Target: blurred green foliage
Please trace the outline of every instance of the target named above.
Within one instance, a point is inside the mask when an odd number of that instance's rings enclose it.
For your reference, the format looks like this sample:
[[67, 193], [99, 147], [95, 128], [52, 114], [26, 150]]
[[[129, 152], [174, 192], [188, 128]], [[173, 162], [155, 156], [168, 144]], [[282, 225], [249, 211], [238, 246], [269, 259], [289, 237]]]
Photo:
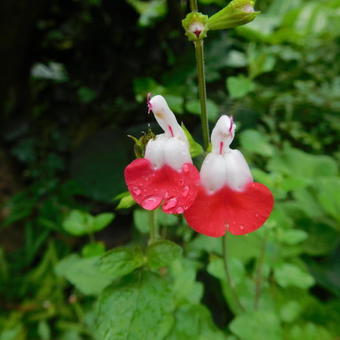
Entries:
[[[29, 102], [20, 85], [7, 96], [2, 110], [0, 156], [5, 155], [1, 172], [6, 190], [1, 198], [0, 285], [0, 340], [160, 339], [295, 340], [333, 340], [340, 334], [339, 226], [340, 222], [339, 136], [340, 122], [339, 0], [259, 0], [256, 7], [263, 12], [253, 22], [234, 31], [210, 32], [205, 44], [209, 119], [213, 125], [220, 113], [233, 114], [238, 127], [235, 144], [246, 156], [256, 180], [268, 186], [275, 195], [275, 209], [263, 228], [246, 236], [229, 236], [227, 244], [229, 269], [233, 286], [244, 309], [240, 311], [226, 277], [220, 240], [195, 234], [181, 217], [158, 213], [157, 218], [162, 239], [148, 246], [149, 214], [135, 205], [123, 182], [123, 169], [133, 157], [133, 144], [126, 135], [142, 136], [148, 129], [146, 120], [157, 134], [153, 119], [147, 116], [144, 103], [147, 92], [164, 95], [188, 131], [192, 155], [198, 165], [202, 160], [199, 129], [199, 109], [193, 49], [184, 36], [179, 23], [189, 9], [184, 2], [159, 0], [126, 0], [122, 1], [86, 0], [66, 2], [56, 1], [33, 23], [36, 39], [29, 58], [22, 62], [28, 65], [27, 86]], [[227, 4], [225, 0], [200, 0], [201, 11], [210, 15]]]

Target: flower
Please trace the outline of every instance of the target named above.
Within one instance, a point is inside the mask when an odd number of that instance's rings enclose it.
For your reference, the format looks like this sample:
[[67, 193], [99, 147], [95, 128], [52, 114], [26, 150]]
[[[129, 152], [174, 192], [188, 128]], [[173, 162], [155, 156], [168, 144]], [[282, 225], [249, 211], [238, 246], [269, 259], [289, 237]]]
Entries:
[[273, 197], [269, 189], [262, 184], [254, 182], [248, 165], [241, 152], [237, 150], [234, 150], [229, 147], [233, 139], [236, 126], [230, 117], [225, 115], [221, 116], [211, 134], [212, 151], [206, 157], [202, 165], [200, 173], [200, 185], [196, 199], [189, 209], [184, 214], [189, 225], [198, 232], [208, 236], [217, 237], [223, 236], [228, 231], [235, 235], [240, 235], [252, 232], [262, 226], [269, 216], [272, 210], [274, 201]]
[[126, 167], [124, 174], [126, 183], [131, 194], [136, 202], [141, 205], [144, 209], [153, 210], [162, 205], [163, 212], [181, 214], [192, 204], [196, 197], [198, 188], [199, 178], [199, 172], [192, 163], [187, 139], [175, 116], [162, 96], [158, 95], [148, 99], [148, 106], [149, 112], [152, 111], [159, 125], [163, 129], [164, 133], [158, 135], [147, 143], [144, 158], [136, 159]]

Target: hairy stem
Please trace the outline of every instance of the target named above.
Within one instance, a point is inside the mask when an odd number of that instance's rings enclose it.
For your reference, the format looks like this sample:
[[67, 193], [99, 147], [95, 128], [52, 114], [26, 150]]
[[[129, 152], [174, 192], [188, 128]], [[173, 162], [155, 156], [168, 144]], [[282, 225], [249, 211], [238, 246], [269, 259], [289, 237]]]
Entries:
[[204, 43], [201, 39], [194, 42], [195, 48], [195, 52], [197, 69], [198, 81], [199, 95], [201, 111], [201, 121], [202, 131], [204, 146], [205, 150], [207, 150], [209, 145], [209, 129], [207, 113], [207, 107], [206, 102], [207, 98], [206, 85], [205, 77], [204, 56]]
[[254, 307], [255, 311], [257, 309], [260, 301], [261, 292], [262, 288], [262, 284], [263, 278], [262, 274], [264, 261], [266, 245], [267, 241], [267, 232], [266, 232], [263, 237], [259, 255], [256, 266], [255, 279], [255, 290]]
[[240, 312], [244, 311], [244, 309], [240, 302], [239, 298], [236, 291], [232, 281], [231, 276], [229, 270], [228, 262], [227, 245], [228, 241], [227, 234], [227, 232], [224, 237], [221, 238], [222, 242], [223, 258], [224, 267], [226, 275], [227, 282], [231, 292], [232, 297]]
[[159, 238], [159, 233], [157, 219], [157, 210], [151, 210], [153, 211], [149, 211], [149, 229], [150, 233], [149, 240], [149, 244], [151, 244], [158, 240]]

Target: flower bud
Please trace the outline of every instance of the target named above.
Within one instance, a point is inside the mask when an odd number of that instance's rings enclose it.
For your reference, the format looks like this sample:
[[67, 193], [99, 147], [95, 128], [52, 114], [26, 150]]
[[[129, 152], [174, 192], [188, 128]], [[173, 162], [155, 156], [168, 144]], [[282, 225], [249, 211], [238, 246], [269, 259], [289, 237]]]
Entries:
[[209, 18], [208, 23], [208, 29], [213, 30], [227, 29], [246, 24], [252, 21], [261, 11], [255, 11], [254, 8], [255, 1], [251, 0], [232, 0], [226, 7], [219, 11]]
[[207, 23], [208, 21], [208, 16], [198, 12], [192, 12], [187, 15], [185, 19], [182, 20], [182, 24], [185, 30], [185, 34], [188, 38], [191, 41], [195, 41], [200, 40], [206, 37], [208, 29]]

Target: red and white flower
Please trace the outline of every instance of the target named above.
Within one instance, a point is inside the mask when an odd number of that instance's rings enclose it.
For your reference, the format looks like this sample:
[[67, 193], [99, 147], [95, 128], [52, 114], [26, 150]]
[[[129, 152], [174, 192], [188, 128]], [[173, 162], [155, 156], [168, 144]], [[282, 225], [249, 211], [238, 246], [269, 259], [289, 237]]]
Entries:
[[135, 160], [127, 166], [124, 173], [126, 183], [131, 194], [136, 202], [141, 205], [144, 209], [153, 210], [162, 205], [163, 212], [179, 214], [182, 213], [191, 206], [196, 197], [198, 188], [199, 178], [199, 173], [192, 163], [187, 139], [181, 127], [176, 120], [175, 116], [162, 96], [158, 95], [148, 100], [148, 105], [149, 111], [152, 111], [158, 123], [164, 132], [148, 142], [144, 158]]
[[269, 216], [272, 210], [274, 201], [272, 194], [268, 188], [262, 184], [254, 182], [248, 165], [241, 152], [237, 150], [234, 150], [229, 147], [233, 139], [236, 126], [231, 118], [225, 115], [221, 116], [212, 132], [211, 138], [212, 148], [212, 152], [207, 155], [202, 165], [200, 173], [201, 183], [196, 199], [189, 209], [185, 211], [184, 215], [189, 225], [198, 232], [208, 236], [217, 237], [223, 236], [228, 231], [233, 234], [238, 235], [246, 234], [254, 231], [263, 225]]

